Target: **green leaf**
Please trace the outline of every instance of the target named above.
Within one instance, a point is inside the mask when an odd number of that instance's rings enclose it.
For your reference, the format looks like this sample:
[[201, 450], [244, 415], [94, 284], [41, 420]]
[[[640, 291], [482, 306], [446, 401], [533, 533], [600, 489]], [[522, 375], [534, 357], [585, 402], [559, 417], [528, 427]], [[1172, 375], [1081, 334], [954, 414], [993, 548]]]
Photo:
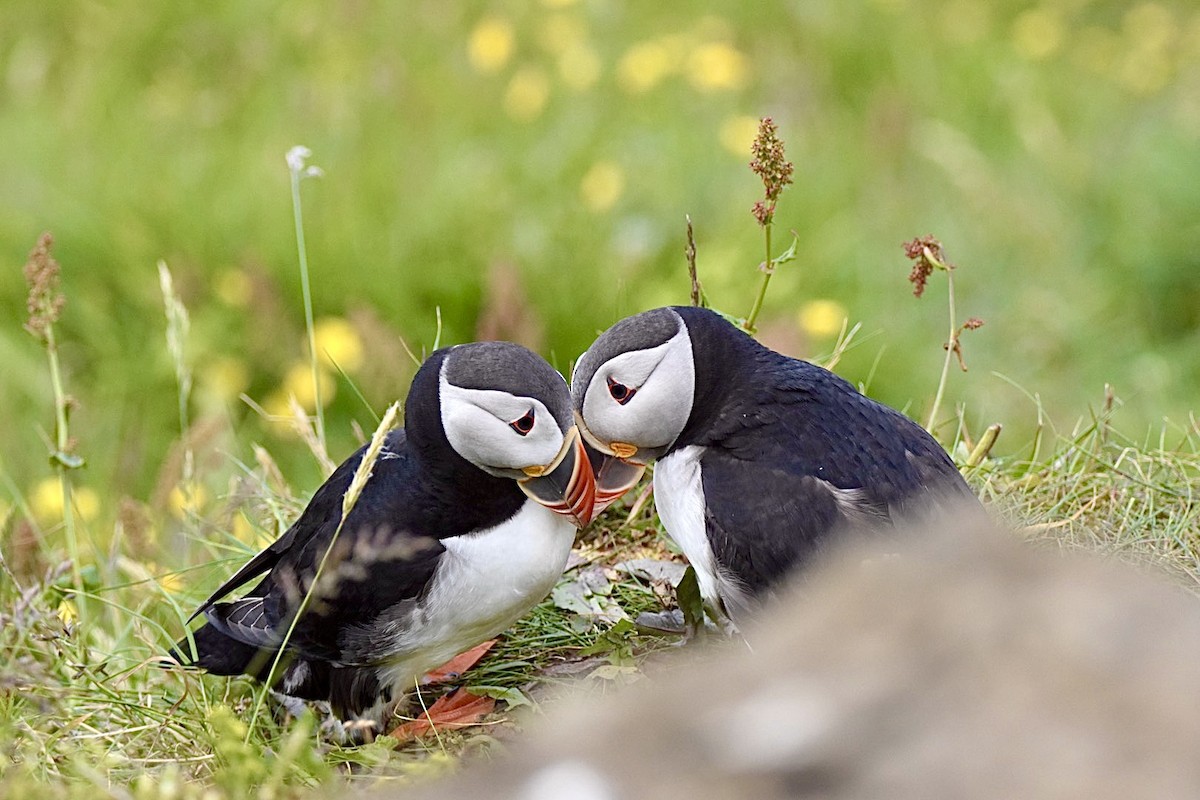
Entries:
[[728, 322], [740, 329], [745, 330], [745, 319], [737, 317], [709, 305], [703, 306], [716, 313]]
[[481, 686], [468, 686], [467, 691], [472, 695], [488, 697], [503, 701], [511, 708], [526, 705], [532, 706], [532, 703], [526, 695], [517, 688], [487, 685]]
[[788, 249], [771, 260], [772, 267], [777, 266], [795, 260], [796, 256], [796, 251], [799, 239], [798, 235], [795, 231], [791, 231], [793, 237], [792, 242]]
[[86, 463], [85, 459], [78, 455], [59, 450], [56, 450], [50, 453], [49, 459], [52, 466], [57, 466], [69, 470], [82, 468]]
[[689, 566], [676, 589], [677, 602], [684, 615], [685, 624], [689, 630], [695, 630], [699, 636], [705, 629], [705, 613], [702, 597], [699, 589], [697, 576], [694, 568]]
[[616, 656], [619, 661], [632, 656], [630, 643], [637, 632], [636, 625], [627, 618], [623, 618], [595, 639], [593, 643], [582, 648], [579, 653], [584, 656], [603, 655]]

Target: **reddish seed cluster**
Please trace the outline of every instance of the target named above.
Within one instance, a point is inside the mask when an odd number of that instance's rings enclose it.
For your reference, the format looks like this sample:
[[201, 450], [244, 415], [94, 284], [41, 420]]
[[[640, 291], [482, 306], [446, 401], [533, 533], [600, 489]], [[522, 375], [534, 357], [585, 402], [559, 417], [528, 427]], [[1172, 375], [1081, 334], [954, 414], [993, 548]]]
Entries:
[[750, 163], [750, 167], [762, 180], [765, 192], [764, 200], [756, 202], [752, 209], [752, 213], [761, 226], [769, 225], [772, 221], [776, 203], [784, 188], [792, 183], [794, 165], [785, 159], [784, 143], [778, 138], [776, 125], [769, 116], [761, 119], [758, 133], [752, 145], [753, 159]]
[[53, 240], [49, 232], [42, 234], [36, 247], [30, 252], [28, 260], [24, 268], [24, 275], [29, 287], [27, 306], [29, 317], [24, 327], [27, 331], [40, 340], [46, 340], [48, 327], [58, 320], [65, 303], [65, 298], [59, 291], [59, 265], [51, 255], [50, 250]]
[[921, 236], [903, 244], [906, 257], [915, 262], [908, 279], [914, 286], [914, 295], [919, 298], [923, 293], [929, 276], [935, 267], [950, 269], [954, 266], [946, 259], [942, 244], [932, 235]]
[[976, 330], [984, 325], [984, 321], [977, 317], [971, 317], [964, 323], [963, 328], [967, 330]]

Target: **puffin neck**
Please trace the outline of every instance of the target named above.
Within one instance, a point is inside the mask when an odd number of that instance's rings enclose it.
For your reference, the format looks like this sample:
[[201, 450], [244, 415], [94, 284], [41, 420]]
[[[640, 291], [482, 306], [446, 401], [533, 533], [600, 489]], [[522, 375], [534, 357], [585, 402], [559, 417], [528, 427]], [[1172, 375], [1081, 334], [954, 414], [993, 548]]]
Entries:
[[440, 376], [442, 364], [450, 348], [445, 348], [430, 355], [414, 377], [405, 407], [405, 434], [417, 467], [416, 475], [428, 494], [438, 496], [439, 504], [455, 507], [457, 530], [447, 530], [445, 519], [438, 519], [439, 536], [452, 535], [495, 525], [516, 513], [526, 498], [514, 480], [491, 475], [467, 461], [451, 446], [443, 430], [440, 413]]
[[738, 330], [717, 314], [707, 309], [692, 307], [676, 307], [676, 311], [683, 318], [691, 341], [695, 375], [695, 386], [691, 414], [686, 425], [668, 452], [693, 444], [707, 444], [706, 432], [717, 428], [719, 419], [729, 413], [731, 406], [743, 399], [738, 387], [754, 386], [754, 378], [766, 349], [751, 337]]

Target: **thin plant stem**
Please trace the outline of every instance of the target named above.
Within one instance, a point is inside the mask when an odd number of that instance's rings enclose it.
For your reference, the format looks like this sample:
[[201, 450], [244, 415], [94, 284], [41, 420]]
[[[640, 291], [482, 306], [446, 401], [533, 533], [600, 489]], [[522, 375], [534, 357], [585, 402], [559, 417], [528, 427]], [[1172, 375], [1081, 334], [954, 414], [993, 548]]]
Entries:
[[692, 222], [689, 215], [685, 215], [686, 225], [686, 236], [685, 257], [687, 262], [691, 288], [691, 305], [698, 307], [703, 305], [703, 291], [698, 276], [696, 261], [696, 247]]
[[286, 631], [281, 640], [265, 681], [257, 695], [246, 734], [246, 742], [250, 741], [267, 692], [277, 679], [285, 652], [301, 617], [307, 610], [328, 562], [342, 532], [344, 524], [357, 503], [363, 489], [372, 476], [374, 466], [382, 452], [386, 435], [396, 426], [401, 405], [397, 402], [390, 406], [379, 423], [343, 497], [341, 515], [328, 544], [318, 563], [310, 584], [290, 620]]
[[954, 353], [955, 340], [959, 331], [956, 320], [955, 296], [953, 282], [953, 269], [946, 269], [948, 292], [948, 300], [950, 331], [946, 349], [946, 353], [937, 390], [925, 428], [932, 433], [947, 382], [950, 364]]
[[[83, 591], [83, 584], [78, 537], [74, 517], [72, 485], [65, 466], [57, 463], [63, 502], [63, 515], [64, 527], [71, 564], [73, 586], [76, 591], [75, 598], [80, 620], [85, 618], [86, 597]], [[66, 453], [69, 442], [69, 432], [66, 408], [67, 403], [62, 381], [53, 324], [45, 326], [45, 338], [55, 409], [55, 440], [56, 454]]]
[[291, 183], [295, 230], [298, 252], [306, 326], [309, 345], [311, 374], [314, 391], [315, 416], [317, 440], [323, 450], [325, 446], [325, 434], [318, 359], [315, 337], [315, 333], [308, 266], [303, 224], [300, 185], [303, 174], [301, 170], [291, 169]]
[[764, 226], [764, 233], [766, 253], [766, 259], [763, 266], [763, 275], [750, 313], [746, 320], [745, 329], [752, 334], [755, 330], [755, 322], [762, 308], [768, 284], [773, 273], [773, 269], [771, 253], [771, 231], [772, 225], [769, 223]]

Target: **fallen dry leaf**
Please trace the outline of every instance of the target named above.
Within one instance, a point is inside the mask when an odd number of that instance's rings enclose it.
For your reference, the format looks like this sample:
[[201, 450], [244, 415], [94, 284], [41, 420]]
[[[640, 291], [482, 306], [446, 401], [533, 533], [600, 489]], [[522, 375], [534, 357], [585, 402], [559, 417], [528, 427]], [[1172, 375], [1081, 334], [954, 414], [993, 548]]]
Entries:
[[437, 729], [441, 730], [463, 728], [477, 723], [495, 710], [496, 700], [489, 697], [478, 697], [461, 688], [440, 698], [419, 718], [400, 724], [388, 734], [402, 742], [412, 740]]
[[495, 638], [484, 642], [456, 656], [438, 668], [425, 674], [421, 680], [422, 685], [433, 685], [455, 680], [472, 667], [498, 642]]

